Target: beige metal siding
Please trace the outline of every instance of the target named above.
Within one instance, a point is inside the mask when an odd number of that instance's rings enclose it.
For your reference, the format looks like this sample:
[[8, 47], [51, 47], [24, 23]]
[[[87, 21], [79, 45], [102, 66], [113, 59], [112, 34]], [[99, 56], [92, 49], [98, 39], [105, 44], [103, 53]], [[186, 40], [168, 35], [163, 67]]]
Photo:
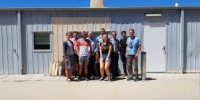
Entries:
[[94, 31], [98, 31], [101, 29], [99, 28], [104, 28], [109, 31], [111, 30], [111, 18], [109, 17], [52, 17], [51, 19], [53, 27], [53, 60], [54, 62], [61, 61], [62, 59], [63, 51], [63, 46], [62, 44], [65, 39], [65, 33], [71, 31], [90, 31], [90, 30]]

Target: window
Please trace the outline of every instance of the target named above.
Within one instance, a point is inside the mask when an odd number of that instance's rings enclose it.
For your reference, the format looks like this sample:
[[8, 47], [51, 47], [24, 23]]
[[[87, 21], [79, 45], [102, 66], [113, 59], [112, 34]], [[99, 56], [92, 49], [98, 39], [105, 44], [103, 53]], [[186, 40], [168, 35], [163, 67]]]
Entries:
[[48, 32], [34, 32], [33, 36], [34, 34], [34, 50], [50, 50], [50, 33]]

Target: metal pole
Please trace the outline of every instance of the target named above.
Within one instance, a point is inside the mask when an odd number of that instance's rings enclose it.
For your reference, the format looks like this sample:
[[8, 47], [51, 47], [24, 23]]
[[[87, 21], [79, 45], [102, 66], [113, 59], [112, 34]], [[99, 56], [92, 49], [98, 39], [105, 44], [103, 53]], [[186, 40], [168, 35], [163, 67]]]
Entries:
[[19, 69], [18, 73], [21, 74], [22, 74], [23, 70], [22, 72], [22, 42], [21, 35], [22, 37], [21, 33], [22, 35], [21, 26], [21, 12], [19, 9], [17, 12], [17, 16], [18, 30], [18, 44], [19, 48], [18, 48], [19, 62]]
[[146, 52], [142, 51], [141, 54], [141, 70], [142, 80], [146, 80]]
[[181, 26], [180, 27], [180, 74], [184, 74], [183, 73], [184, 68], [183, 70], [184, 67], [184, 25], [185, 23], [184, 18], [185, 14], [184, 13], [184, 9], [181, 10], [180, 22]]

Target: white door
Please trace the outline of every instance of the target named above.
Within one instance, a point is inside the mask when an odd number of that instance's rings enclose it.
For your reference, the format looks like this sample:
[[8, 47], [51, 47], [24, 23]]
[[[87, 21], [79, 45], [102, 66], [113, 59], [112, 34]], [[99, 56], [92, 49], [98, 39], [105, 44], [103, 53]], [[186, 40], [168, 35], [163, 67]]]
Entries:
[[146, 51], [146, 60], [147, 72], [165, 72], [165, 51], [166, 35], [166, 30], [165, 23], [159, 23], [155, 22], [157, 23], [145, 23], [144, 26], [144, 51]]

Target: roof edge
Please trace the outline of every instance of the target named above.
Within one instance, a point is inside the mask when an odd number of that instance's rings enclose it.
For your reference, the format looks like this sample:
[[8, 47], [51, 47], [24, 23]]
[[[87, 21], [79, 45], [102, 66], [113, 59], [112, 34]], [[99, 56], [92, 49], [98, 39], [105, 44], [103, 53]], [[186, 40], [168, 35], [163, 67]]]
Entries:
[[120, 7], [122, 8], [117, 7], [113, 7], [97, 8], [84, 7], [80, 8], [78, 7], [76, 8], [77, 7], [72, 8], [60, 7], [45, 7], [43, 8], [33, 7], [21, 8], [23, 7], [9, 8], [0, 8], [0, 10], [138, 10], [153, 9], [173, 9], [171, 10], [175, 9], [173, 10], [180, 9], [200, 9], [200, 6], [196, 6], [198, 7]]

